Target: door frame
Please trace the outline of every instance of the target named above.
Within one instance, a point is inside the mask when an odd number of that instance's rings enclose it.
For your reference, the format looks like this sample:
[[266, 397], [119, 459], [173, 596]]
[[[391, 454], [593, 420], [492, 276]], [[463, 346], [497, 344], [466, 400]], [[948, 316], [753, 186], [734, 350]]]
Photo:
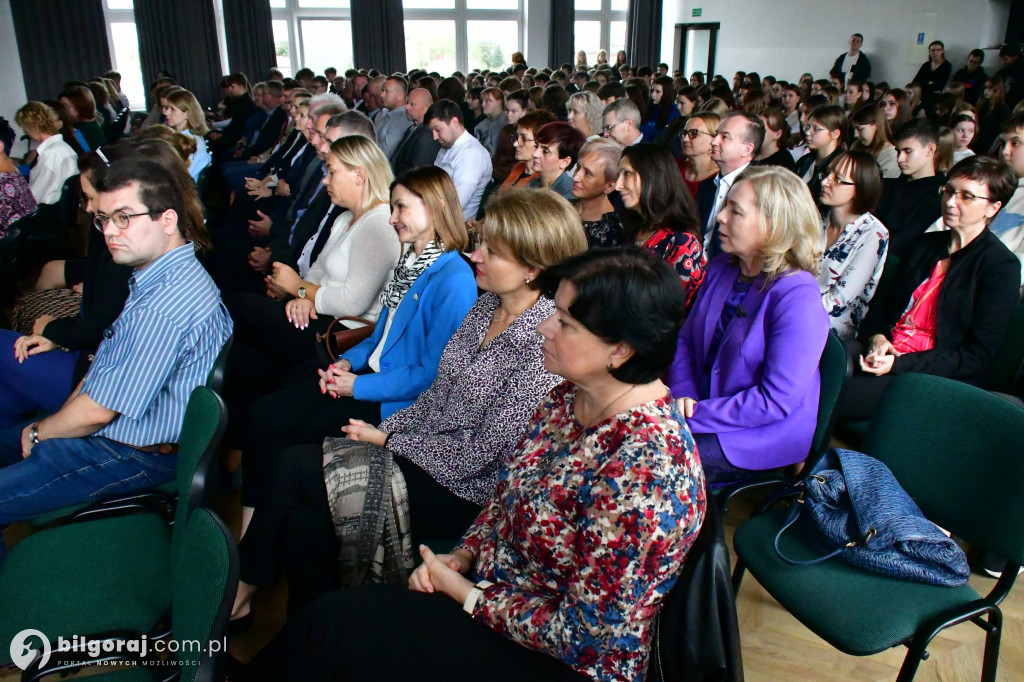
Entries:
[[[683, 71], [686, 49], [686, 36], [689, 29], [710, 30], [709, 45], [709, 53], [708, 66], [705, 75], [705, 83], [710, 83], [710, 79], [715, 75], [715, 67], [718, 33], [721, 26], [720, 22], [700, 22], [696, 23], [683, 23], [675, 24], [675, 46], [677, 58], [677, 70]], [[690, 75], [685, 73], [683, 75], [687, 77]]]

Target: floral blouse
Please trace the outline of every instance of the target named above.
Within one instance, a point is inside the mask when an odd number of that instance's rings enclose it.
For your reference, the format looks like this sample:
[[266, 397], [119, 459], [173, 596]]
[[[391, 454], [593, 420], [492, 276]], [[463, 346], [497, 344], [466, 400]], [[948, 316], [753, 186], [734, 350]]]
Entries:
[[687, 309], [692, 304], [704, 279], [707, 263], [701, 239], [693, 234], [682, 231], [674, 231], [666, 226], [658, 230], [645, 241], [641, 246], [658, 256], [674, 267], [682, 282], [687, 299]]
[[389, 435], [387, 446], [393, 453], [412, 461], [457, 496], [483, 506], [492, 498], [501, 467], [512, 455], [537, 405], [561, 378], [545, 370], [537, 326], [554, 312], [554, 302], [543, 296], [486, 345], [481, 345], [500, 300], [494, 293], [485, 293], [470, 310], [444, 349], [435, 380], [413, 404], [392, 414], [379, 427]]
[[828, 215], [823, 222], [823, 257], [817, 278], [824, 307], [829, 314], [830, 326], [842, 339], [848, 339], [856, 336], [859, 325], [866, 314], [884, 267], [889, 243], [889, 235], [886, 227], [871, 213], [866, 213], [844, 227], [843, 231], [831, 248], [824, 249], [826, 239], [825, 232], [829, 223]]
[[0, 238], [4, 237], [9, 226], [21, 218], [35, 213], [37, 208], [37, 202], [30, 190], [28, 181], [18, 172], [0, 173]]
[[653, 620], [676, 579], [703, 520], [706, 501], [703, 475], [690, 432], [670, 395], [639, 406], [587, 428], [580, 427], [572, 413], [576, 387], [567, 381], [555, 387], [535, 412], [517, 454], [502, 472], [495, 495], [464, 537], [460, 546], [476, 558], [472, 579], [492, 581], [474, 607], [473, 617], [520, 644], [552, 655], [583, 674], [598, 680], [644, 680], [651, 643]]
[[618, 246], [621, 240], [622, 224], [618, 216], [613, 210], [602, 215], [597, 221], [582, 221], [589, 248], [602, 248]]

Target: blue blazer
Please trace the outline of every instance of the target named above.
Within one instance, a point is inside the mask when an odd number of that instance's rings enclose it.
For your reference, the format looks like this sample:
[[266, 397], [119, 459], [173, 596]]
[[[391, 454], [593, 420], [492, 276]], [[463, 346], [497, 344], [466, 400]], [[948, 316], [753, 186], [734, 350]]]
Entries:
[[[716, 357], [708, 358], [708, 350], [728, 295], [739, 274], [739, 268], [726, 253], [712, 261], [698, 297], [681, 330], [676, 356], [668, 375], [673, 396], [698, 399], [692, 418], [686, 420], [692, 433], [715, 433], [729, 462], [742, 469], [770, 469], [803, 461], [808, 455], [816, 424], [820, 389], [819, 364], [830, 327], [815, 277], [804, 271], [783, 274], [763, 290], [761, 278], [754, 282], [741, 304], [742, 314], [738, 312], [726, 328]], [[703, 373], [710, 371], [710, 395], [702, 400], [699, 391]]]
[[355, 371], [367, 370], [369, 358], [382, 339], [388, 315], [395, 314], [380, 360], [380, 371], [361, 375], [355, 379], [353, 393], [356, 399], [381, 403], [382, 419], [411, 404], [435, 379], [440, 358], [447, 343], [477, 299], [475, 275], [457, 251], [444, 253], [418, 277], [395, 310], [384, 308], [373, 333], [369, 338], [345, 352], [341, 357], [349, 361]]

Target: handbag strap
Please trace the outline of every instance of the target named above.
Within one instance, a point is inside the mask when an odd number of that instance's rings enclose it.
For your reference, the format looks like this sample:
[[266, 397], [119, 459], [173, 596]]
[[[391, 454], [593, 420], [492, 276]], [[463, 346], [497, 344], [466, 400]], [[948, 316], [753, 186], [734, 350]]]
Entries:
[[793, 525], [799, 517], [805, 503], [801, 499], [791, 506], [789, 515], [786, 522], [776, 535], [774, 542], [775, 549], [779, 557], [788, 564], [800, 566], [810, 566], [819, 564], [832, 558], [837, 556], [847, 549], [856, 546], [858, 542], [852, 541], [826, 555], [812, 559], [800, 561], [789, 558], [782, 551], [780, 547], [780, 539], [783, 533]]

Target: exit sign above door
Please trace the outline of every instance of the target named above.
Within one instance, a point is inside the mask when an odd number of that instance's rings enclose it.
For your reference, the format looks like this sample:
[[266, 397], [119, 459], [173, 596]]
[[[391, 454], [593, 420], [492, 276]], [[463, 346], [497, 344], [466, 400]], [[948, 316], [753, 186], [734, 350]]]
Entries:
[[693, 8], [692, 11], [692, 17], [701, 17], [702, 15], [702, 8]]

